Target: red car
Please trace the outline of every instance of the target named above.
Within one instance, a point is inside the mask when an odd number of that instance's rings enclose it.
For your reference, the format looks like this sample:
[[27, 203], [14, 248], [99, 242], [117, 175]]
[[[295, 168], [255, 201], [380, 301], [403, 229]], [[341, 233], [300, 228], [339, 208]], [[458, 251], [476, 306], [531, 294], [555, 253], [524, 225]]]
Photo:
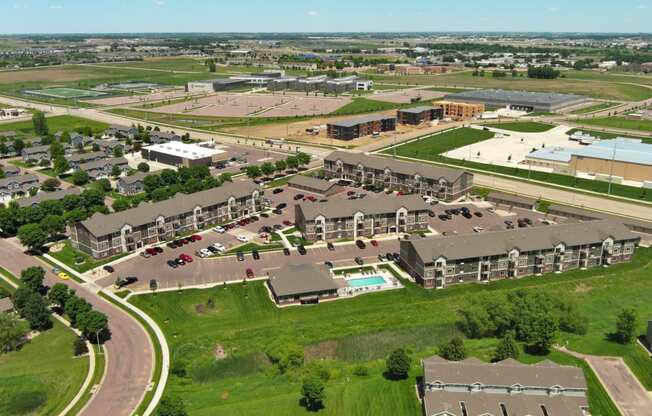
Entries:
[[377, 247], [378, 245], [379, 244], [377, 240], [371, 240], [370, 242], [372, 246]]
[[348, 191], [347, 194], [347, 196], [351, 196], [356, 194], [356, 191], [350, 190], [352, 191]]
[[153, 256], [158, 254], [158, 251], [154, 248], [146, 248], [145, 250], [147, 254]]
[[187, 238], [183, 238], [179, 241], [183, 242], [181, 243], [184, 244], [184, 245], [189, 243], [191, 241]]
[[192, 235], [191, 237], [192, 241], [201, 241], [202, 239], [203, 238], [199, 235]]
[[283, 223], [284, 225], [288, 226], [292, 226], [292, 222], [288, 220], [284, 220]]
[[179, 255], [179, 258], [185, 262], [188, 263], [192, 262], [193, 260], [191, 256], [187, 254], [183, 253]]
[[405, 195], [403, 191], [398, 191], [397, 196], [401, 196]]
[[307, 196], [306, 198], [312, 202], [315, 202], [317, 199], [313, 196]]
[[254, 278], [254, 274], [252, 270], [253, 269], [247, 268], [246, 270], [246, 274], [247, 278], [251, 279]]

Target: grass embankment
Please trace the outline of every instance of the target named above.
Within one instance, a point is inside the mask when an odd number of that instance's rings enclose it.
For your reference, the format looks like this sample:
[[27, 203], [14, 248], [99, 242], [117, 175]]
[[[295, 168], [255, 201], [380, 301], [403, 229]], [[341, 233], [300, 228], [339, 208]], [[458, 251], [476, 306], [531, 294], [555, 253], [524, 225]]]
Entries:
[[[262, 405], [268, 414], [298, 415], [306, 412], [297, 404], [303, 371], [278, 374], [263, 354], [268, 345], [285, 340], [297, 343], [304, 351], [308, 368], [321, 364], [330, 370], [324, 415], [338, 414], [359, 415], [368, 414], [370, 404], [377, 415], [417, 415], [420, 408], [413, 389], [415, 378], [420, 375], [418, 359], [435, 354], [438, 345], [456, 334], [457, 311], [472, 297], [485, 292], [499, 293], [524, 288], [562, 294], [573, 293], [580, 309], [591, 321], [587, 335], [581, 336], [560, 334], [560, 342], [568, 341], [569, 349], [591, 354], [610, 352], [638, 365], [632, 369], [648, 389], [652, 387], [652, 361], [646, 360], [636, 361], [635, 345], [622, 347], [607, 340], [606, 333], [614, 331], [617, 314], [624, 303], [637, 308], [639, 316], [650, 316], [652, 312], [648, 294], [652, 288], [652, 249], [640, 248], [632, 263], [521, 279], [495, 282], [489, 285], [467, 284], [438, 291], [427, 291], [405, 280], [403, 289], [377, 293], [305, 307], [278, 308], [272, 304], [263, 282], [227, 285], [204, 290], [190, 290], [131, 297], [130, 301], [150, 315], [162, 328], [170, 345], [173, 367], [178, 366], [186, 371], [186, 375], [171, 375], [167, 389], [168, 393], [182, 395], [190, 413], [199, 415], [258, 414]], [[410, 378], [404, 382], [389, 382], [381, 376], [386, 355], [396, 347], [406, 347], [414, 352], [415, 360]], [[614, 415], [613, 406], [587, 367], [583, 366], [588, 378], [589, 396], [593, 414]], [[495, 339], [465, 340], [470, 354], [488, 362], [497, 343]], [[575, 362], [561, 353], [553, 352], [547, 356], [521, 356], [527, 362], [546, 358], [567, 363]], [[360, 377], [353, 374], [353, 368], [364, 364], [369, 370], [369, 376]], [[224, 348], [228, 358], [215, 360], [217, 346]], [[641, 321], [637, 329], [641, 334], [645, 328]]]
[[580, 115], [594, 112], [607, 109], [613, 107], [617, 105], [617, 103], [609, 102], [603, 102], [605, 103], [600, 103], [593, 105], [581, 108], [570, 112], [570, 114]]
[[586, 125], [628, 130], [635, 130], [643, 132], [652, 132], [652, 120], [648, 120], [642, 119], [640, 120], [628, 119], [620, 117], [605, 117], [601, 118], [584, 119], [578, 122]]
[[555, 127], [556, 126], [548, 124], [533, 122], [508, 122], [506, 123], [495, 123], [487, 124], [489, 127], [511, 131], [519, 132], [532, 133], [536, 133], [545, 132]]
[[[47, 123], [49, 131], [53, 134], [59, 131], [64, 131], [73, 132], [76, 128], [89, 127], [92, 129], [94, 134], [103, 132], [108, 126], [108, 124], [88, 119], [66, 115], [47, 117]], [[34, 130], [33, 124], [31, 120], [22, 121], [4, 124], [0, 124], [0, 132], [7, 131], [15, 131], [18, 137], [24, 139], [30, 139], [38, 136]]]
[[[608, 193], [609, 184], [606, 182], [574, 177], [566, 175], [525, 169], [486, 164], [465, 160], [449, 158], [441, 155], [448, 151], [487, 139], [486, 131], [467, 128], [462, 128], [445, 131], [444, 133], [427, 136], [415, 141], [399, 146], [395, 149], [386, 149], [382, 153], [390, 155], [396, 154], [400, 156], [454, 165], [474, 170], [497, 173], [521, 179], [529, 179], [556, 185], [604, 194]], [[652, 202], [652, 192], [648, 192], [646, 189], [613, 183], [611, 187], [611, 195], [642, 201]]]

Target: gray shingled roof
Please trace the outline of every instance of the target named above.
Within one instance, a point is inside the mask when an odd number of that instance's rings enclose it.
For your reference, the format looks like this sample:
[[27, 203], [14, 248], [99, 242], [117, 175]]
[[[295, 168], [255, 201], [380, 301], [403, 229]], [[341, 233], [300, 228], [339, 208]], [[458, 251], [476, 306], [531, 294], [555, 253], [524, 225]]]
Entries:
[[76, 153], [68, 157], [67, 160], [71, 162], [79, 162], [91, 160], [99, 158], [104, 158], [106, 157], [106, 153], [101, 151], [96, 151], [98, 152], [80, 153]]
[[15, 182], [21, 184], [40, 180], [38, 176], [34, 174], [26, 174], [24, 175], [19, 175], [2, 178], [0, 180], [0, 188], [6, 187], [9, 184]]
[[338, 287], [330, 275], [325, 266], [320, 266], [309, 264], [290, 264], [270, 273], [269, 283], [274, 292], [277, 296], [288, 296], [306, 294], [322, 291], [331, 290], [336, 290]]
[[355, 165], [362, 164], [363, 166], [379, 170], [389, 169], [393, 172], [411, 176], [418, 174], [426, 178], [437, 180], [444, 177], [448, 182], [454, 182], [466, 172], [463, 170], [421, 163], [409, 162], [392, 158], [368, 155], [363, 153], [342, 151], [338, 150], [328, 155], [325, 159], [327, 161], [335, 161], [339, 159], [346, 164]]
[[126, 184], [132, 184], [139, 181], [144, 180], [144, 178], [152, 174], [153, 173], [147, 172], [137, 172], [137, 173], [120, 178], [120, 181]]
[[408, 211], [430, 211], [431, 209], [420, 196], [416, 195], [397, 196], [381, 194], [381, 196], [350, 200], [333, 200], [326, 202], [308, 202], [297, 205], [295, 209], [301, 209], [306, 220], [314, 220], [317, 216], [322, 215], [327, 218], [334, 218], [351, 217], [357, 212], [362, 212], [366, 215], [382, 214], [393, 212], [404, 206]]
[[307, 187], [317, 190], [321, 192], [326, 192], [335, 186], [338, 186], [337, 183], [315, 178], [302, 175], [296, 175], [292, 177], [288, 183], [289, 187], [293, 185]]
[[74, 187], [65, 189], [59, 190], [52, 192], [38, 192], [35, 196], [26, 198], [21, 198], [16, 201], [20, 207], [24, 207], [33, 205], [38, 204], [44, 201], [49, 200], [59, 200], [63, 199], [66, 195], [80, 195], [82, 191], [80, 188]]
[[79, 165], [79, 169], [84, 171], [93, 170], [109, 165], [109, 166], [118, 165], [124, 165], [128, 164], [127, 158], [122, 157], [117, 158], [113, 158], [103, 159], [92, 161], [85, 163]]
[[189, 194], [180, 194], [168, 200], [152, 203], [141, 204], [137, 207], [116, 213], [106, 214], [97, 213], [80, 223], [96, 236], [100, 236], [119, 231], [124, 225], [128, 224], [134, 227], [154, 222], [158, 216], [168, 217], [192, 211], [196, 206], [206, 207], [225, 202], [232, 196], [238, 198], [250, 195], [259, 187], [252, 182], [239, 182], [225, 184], [220, 187]]
[[528, 227], [512, 230], [476, 233], [451, 236], [438, 236], [400, 242], [403, 244], [411, 244], [424, 262], [441, 257], [451, 260], [498, 255], [504, 255], [515, 248], [521, 251], [533, 251], [550, 248], [560, 243], [565, 243], [568, 247], [583, 244], [601, 243], [605, 238], [611, 236], [617, 240], [640, 239], [638, 235], [630, 231], [623, 224], [608, 220], [580, 223], [544, 226], [532, 228]]
[[20, 173], [20, 168], [16, 166], [12, 165], [0, 165], [0, 169], [7, 174], [11, 174], [15, 175]]
[[34, 146], [26, 148], [22, 149], [26, 154], [30, 154], [48, 152], [50, 151], [50, 145], [42, 145], [38, 146]]
[[352, 127], [361, 124], [365, 123], [385, 120], [390, 119], [395, 119], [395, 117], [382, 115], [369, 115], [367, 116], [354, 118], [336, 121], [330, 122], [329, 124], [339, 127]]

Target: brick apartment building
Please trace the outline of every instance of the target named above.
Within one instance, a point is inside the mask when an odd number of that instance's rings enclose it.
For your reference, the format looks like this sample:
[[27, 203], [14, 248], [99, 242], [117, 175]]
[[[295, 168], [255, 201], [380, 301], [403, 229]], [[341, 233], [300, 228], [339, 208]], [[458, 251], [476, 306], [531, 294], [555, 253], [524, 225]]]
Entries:
[[327, 137], [340, 140], [349, 140], [378, 133], [396, 130], [396, 117], [374, 115], [337, 121], [327, 124]]
[[479, 117], [485, 110], [485, 105], [477, 103], [469, 103], [446, 101], [440, 101], [435, 104], [443, 106], [443, 117], [458, 121], [471, 119]]
[[443, 119], [443, 108], [440, 106], [420, 106], [416, 107], [397, 110], [397, 119], [400, 124], [418, 125], [425, 122]]

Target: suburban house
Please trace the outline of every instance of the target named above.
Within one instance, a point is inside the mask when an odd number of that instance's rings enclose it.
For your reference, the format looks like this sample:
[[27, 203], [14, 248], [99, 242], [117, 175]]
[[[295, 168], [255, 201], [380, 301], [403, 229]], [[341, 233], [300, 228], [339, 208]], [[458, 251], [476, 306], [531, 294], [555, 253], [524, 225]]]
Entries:
[[486, 363], [474, 358], [468, 358], [462, 361], [448, 361], [438, 356], [422, 360], [423, 374], [423, 408], [426, 416], [478, 416], [482, 415], [509, 416], [584, 416], [588, 415], [587, 385], [582, 369], [578, 367], [560, 365], [547, 360], [531, 365], [508, 359], [494, 363]]
[[19, 175], [21, 171], [19, 167], [12, 165], [0, 165], [0, 169], [3, 173], [4, 171], [4, 176], [7, 177]]
[[68, 162], [70, 169], [74, 170], [78, 170], [80, 165], [90, 162], [101, 160], [106, 158], [106, 154], [100, 150], [96, 152], [80, 153], [76, 153], [71, 155], [66, 158]]
[[313, 193], [322, 196], [330, 196], [341, 192], [345, 189], [335, 182], [331, 182], [327, 180], [301, 175], [295, 175], [288, 181], [288, 187], [302, 191]]
[[296, 227], [306, 239], [311, 241], [322, 240], [335, 240], [345, 238], [371, 237], [380, 234], [402, 233], [427, 229], [430, 208], [419, 195], [409, 195], [400, 197], [384, 195], [376, 198], [304, 203], [295, 206], [295, 223]]
[[84, 136], [76, 132], [71, 134], [70, 138], [70, 142], [72, 146], [76, 147], [83, 146], [87, 146], [93, 143], [94, 139], [93, 138], [88, 136]]
[[120, 148], [124, 155], [130, 148], [123, 143], [119, 141], [115, 140], [96, 140], [95, 142], [99, 147], [100, 150], [104, 152], [107, 156], [112, 157], [115, 153], [115, 149]]
[[72, 246], [96, 258], [107, 258], [121, 253], [134, 251], [147, 245], [165, 241], [179, 235], [252, 214], [261, 210], [263, 190], [252, 182], [237, 182], [190, 194], [180, 194], [168, 200], [152, 203], [144, 203], [135, 208], [109, 214], [97, 213], [85, 221], [78, 222], [69, 227]]
[[332, 277], [329, 271], [325, 265], [302, 264], [289, 264], [278, 269], [273, 270], [269, 272], [269, 278], [267, 283], [276, 304], [281, 305], [318, 303], [320, 300], [337, 298], [339, 287], [337, 283]]
[[173, 132], [151, 131], [149, 133], [149, 137], [153, 145], [154, 144], [165, 143], [172, 141], [181, 141], [181, 136]]
[[39, 191], [35, 196], [31, 197], [24, 197], [16, 200], [17, 204], [22, 208], [30, 206], [34, 206], [39, 204], [44, 201], [57, 200], [61, 200], [69, 195], [79, 195], [82, 193], [82, 189], [77, 187], [71, 187], [64, 189], [58, 190], [51, 192]]
[[140, 172], [135, 173], [135, 174], [122, 177], [118, 180], [116, 188], [118, 192], [124, 195], [131, 195], [139, 193], [145, 191], [144, 184], [144, 178], [150, 175], [150, 173]]
[[108, 126], [110, 127], [105, 130], [104, 135], [110, 138], [119, 139], [133, 139], [136, 135], [138, 133], [138, 129], [135, 127], [131, 127], [119, 125], [115, 125]]
[[43, 160], [50, 160], [50, 145], [41, 145], [39, 146], [35, 146], [23, 148], [21, 154], [24, 163], [25, 162], [31, 161], [34, 162], [39, 163]]
[[630, 261], [640, 240], [639, 236], [620, 223], [608, 220], [581, 223], [521, 228], [511, 230], [448, 236], [440, 236], [400, 241], [400, 263], [415, 279], [417, 283], [427, 288], [443, 288], [449, 285], [466, 282], [488, 282], [494, 280], [601, 266]]
[[91, 178], [97, 180], [97, 179], [108, 178], [112, 176], [113, 168], [114, 166], [118, 166], [122, 172], [126, 172], [129, 168], [127, 159], [123, 157], [113, 158], [102, 159], [84, 163], [78, 165], [77, 170], [85, 171], [89, 176]]
[[405, 192], [432, 196], [442, 200], [454, 200], [467, 194], [473, 186], [473, 174], [462, 170], [425, 164], [415, 163], [361, 153], [342, 151], [336, 151], [324, 158], [324, 173], [326, 177], [351, 180], [356, 182], [374, 185]]
[[0, 179], [0, 202], [4, 203], [10, 201], [15, 198], [28, 194], [31, 189], [38, 189], [39, 185], [39, 176], [32, 174], [28, 174], [24, 175], [19, 175], [7, 177]]

